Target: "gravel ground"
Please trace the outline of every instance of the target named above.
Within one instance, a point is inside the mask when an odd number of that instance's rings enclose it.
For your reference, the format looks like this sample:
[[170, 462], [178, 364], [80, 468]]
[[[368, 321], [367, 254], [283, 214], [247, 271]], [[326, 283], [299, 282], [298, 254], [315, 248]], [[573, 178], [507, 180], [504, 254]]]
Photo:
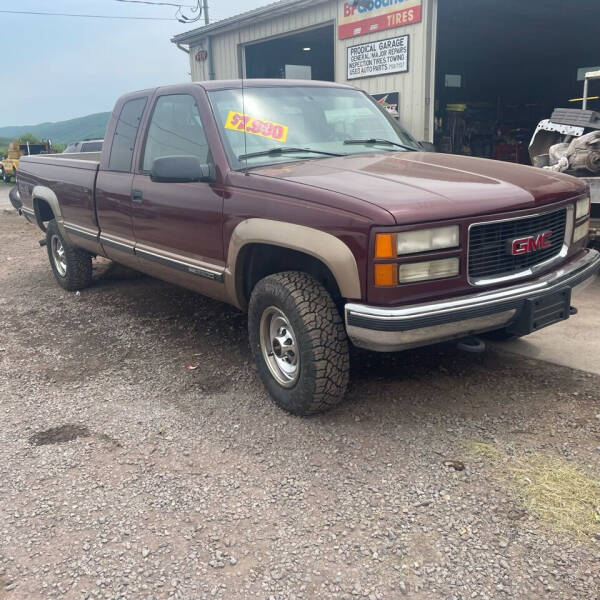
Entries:
[[[592, 599], [600, 597], [600, 538], [581, 541], [556, 532], [525, 509], [516, 490], [496, 463], [468, 451], [470, 442], [489, 442], [508, 456], [536, 451], [597, 472], [600, 468], [600, 377], [495, 351], [479, 355], [459, 354], [449, 345], [394, 355], [355, 355], [348, 401], [328, 414], [306, 419], [292, 417], [274, 407], [257, 379], [249, 357], [245, 317], [233, 309], [149, 278], [132, 276], [99, 264], [94, 285], [78, 294], [65, 292], [54, 283], [44, 250], [37, 246], [41, 233], [11, 211], [0, 210], [0, 466], [0, 599], [50, 598], [391, 599]], [[443, 462], [461, 460], [467, 468], [458, 471]]]

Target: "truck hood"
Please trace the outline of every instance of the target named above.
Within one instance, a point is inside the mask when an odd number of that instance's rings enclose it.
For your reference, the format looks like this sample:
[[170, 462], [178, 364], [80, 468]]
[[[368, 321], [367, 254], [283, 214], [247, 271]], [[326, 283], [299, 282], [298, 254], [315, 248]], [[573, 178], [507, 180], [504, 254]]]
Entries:
[[532, 167], [484, 159], [445, 154], [406, 152], [385, 152], [303, 161], [253, 169], [251, 173], [343, 194], [354, 199], [375, 205], [389, 212], [398, 224], [404, 224], [457, 218], [531, 208], [571, 198], [586, 191], [586, 184], [576, 178]]

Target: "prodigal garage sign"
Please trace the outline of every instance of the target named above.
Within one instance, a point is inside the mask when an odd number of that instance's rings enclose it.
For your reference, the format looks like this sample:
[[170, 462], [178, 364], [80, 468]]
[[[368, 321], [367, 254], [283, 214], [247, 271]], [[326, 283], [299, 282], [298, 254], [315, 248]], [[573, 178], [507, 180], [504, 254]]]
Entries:
[[408, 68], [409, 35], [402, 36], [353, 46], [347, 48], [347, 79], [352, 80], [357, 78], [407, 72]]
[[339, 17], [338, 35], [340, 40], [412, 24], [420, 22], [422, 17], [421, 10], [421, 0], [371, 0], [366, 6], [350, 6], [347, 1], [342, 1], [342, 11]]

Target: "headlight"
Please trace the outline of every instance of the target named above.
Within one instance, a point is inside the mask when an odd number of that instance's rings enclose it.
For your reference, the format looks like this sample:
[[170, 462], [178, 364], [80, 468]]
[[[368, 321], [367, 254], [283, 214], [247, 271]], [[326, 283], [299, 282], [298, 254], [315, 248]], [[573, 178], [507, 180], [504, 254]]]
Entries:
[[403, 255], [457, 247], [459, 244], [459, 226], [448, 226], [432, 229], [422, 230], [398, 233], [397, 238], [397, 251], [398, 255]]
[[584, 238], [588, 235], [590, 226], [589, 220], [575, 228], [573, 235], [573, 243], [576, 243]]
[[424, 262], [404, 264], [399, 266], [399, 283], [411, 283], [420, 281], [440, 279], [459, 275], [459, 258], [444, 259]]
[[586, 216], [590, 213], [590, 197], [588, 196], [577, 201], [576, 206], [576, 220], [577, 220]]

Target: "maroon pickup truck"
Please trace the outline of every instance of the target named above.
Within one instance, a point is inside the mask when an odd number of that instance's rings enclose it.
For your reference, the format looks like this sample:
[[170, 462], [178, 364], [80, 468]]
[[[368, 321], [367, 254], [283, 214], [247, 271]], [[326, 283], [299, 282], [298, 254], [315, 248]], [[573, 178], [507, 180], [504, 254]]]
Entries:
[[329, 408], [342, 399], [348, 382], [349, 344], [376, 351], [396, 351], [484, 333], [500, 338], [522, 336], [572, 315], [571, 294], [591, 281], [600, 268], [600, 254], [587, 248], [590, 203], [588, 187], [578, 179], [533, 168], [468, 157], [427, 153], [367, 94], [349, 86], [318, 82], [271, 80], [193, 82], [133, 93], [118, 100], [109, 124], [102, 153], [22, 157], [17, 179], [23, 214], [45, 231], [48, 255], [56, 280], [69, 291], [91, 284], [93, 257], [101, 256], [231, 304], [248, 313], [249, 338], [259, 374], [276, 404], [293, 413], [308, 414]]

